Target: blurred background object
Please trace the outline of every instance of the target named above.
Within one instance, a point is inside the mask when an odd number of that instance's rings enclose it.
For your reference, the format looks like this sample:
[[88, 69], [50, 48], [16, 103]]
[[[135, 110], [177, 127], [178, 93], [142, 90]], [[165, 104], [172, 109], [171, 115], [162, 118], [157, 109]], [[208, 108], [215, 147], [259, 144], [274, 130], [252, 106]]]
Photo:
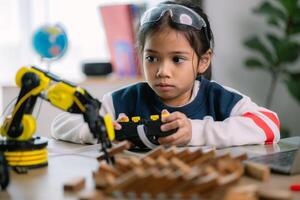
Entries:
[[[300, 6], [298, 0], [279, 0], [277, 1], [263, 1], [258, 6], [253, 9], [253, 13], [263, 15], [267, 21], [268, 30], [264, 33], [263, 37], [256, 35], [249, 37], [244, 43], [246, 47], [255, 52], [255, 54], [245, 60], [245, 65], [250, 69], [257, 69], [266, 71], [270, 75], [271, 79], [270, 85], [266, 97], [265, 106], [271, 109], [273, 100], [276, 96], [274, 95], [278, 82], [283, 82], [291, 96], [300, 104], [300, 66], [295, 64], [300, 56]], [[281, 134], [284, 138], [289, 136], [289, 130], [283, 123], [281, 126]]]
[[43, 61], [47, 62], [47, 69], [49, 70], [51, 62], [60, 58], [64, 55], [68, 47], [68, 40], [67, 35], [65, 31], [60, 24], [55, 24], [57, 25], [45, 25], [40, 27], [35, 31], [33, 35], [32, 40], [33, 47], [37, 54], [41, 57], [41, 61], [43, 62]]
[[[51, 64], [51, 71], [63, 78], [79, 84], [90, 90], [92, 94], [101, 98], [104, 93], [123, 86], [123, 85], [137, 81], [140, 77], [133, 75], [128, 71], [118, 71], [113, 67], [113, 73], [108, 73], [108, 76], [101, 76], [101, 81], [96, 80], [98, 76], [91, 76], [84, 73], [84, 66], [89, 64], [99, 66], [98, 63], [113, 63], [113, 52], [110, 47], [107, 31], [101, 11], [101, 7], [132, 5], [143, 5], [147, 7], [155, 5], [163, 0], [79, 0], [75, 1], [69, 0], [0, 0], [0, 7], [0, 101], [0, 112], [15, 94], [14, 78], [17, 70], [24, 65], [37, 65], [41, 64], [40, 55], [36, 53], [32, 47], [32, 36], [37, 29], [46, 24], [55, 24], [59, 22], [63, 24], [68, 36], [68, 49], [66, 54]], [[270, 89], [271, 77], [267, 70], [250, 70], [245, 67], [245, 58], [253, 54], [244, 46], [245, 39], [254, 34], [265, 43], [268, 49], [273, 47], [264, 36], [269, 32], [279, 34], [279, 30], [274, 26], [269, 30], [271, 26], [267, 25], [260, 14], [253, 12], [262, 2], [261, 0], [244, 1], [236, 0], [190, 0], [202, 5], [209, 18], [215, 39], [215, 46], [213, 58], [213, 79], [222, 84], [234, 88], [252, 98], [253, 101], [260, 105], [264, 105]], [[291, 135], [300, 135], [300, 126], [299, 119], [300, 107], [298, 101], [290, 95], [285, 83], [287, 76], [282, 76], [274, 92], [271, 109], [277, 112], [283, 125], [289, 128]], [[41, 109], [40, 115], [47, 115], [47, 122], [37, 121], [42, 126], [46, 126], [39, 132], [50, 131], [49, 123], [58, 112], [46, 109], [46, 103]], [[118, 49], [121, 59], [116, 59], [120, 65], [128, 61], [128, 51], [124, 51], [126, 45], [114, 45], [123, 47]], [[295, 62], [286, 64], [295, 70], [299, 70], [300, 63], [298, 58]], [[270, 4], [280, 8], [280, 2], [269, 0]], [[118, 20], [114, 25], [121, 33], [121, 24]], [[288, 86], [296, 92], [300, 91], [298, 87]], [[117, 78], [116, 73], [124, 74], [123, 78]], [[257, 52], [253, 53], [256, 58], [262, 56]], [[127, 23], [134, 25], [138, 21], [132, 21]], [[128, 68], [124, 66], [117, 67], [119, 69]], [[135, 35], [135, 30], [131, 30], [131, 34]], [[286, 0], [287, 4], [293, 0]], [[300, 0], [296, 0], [299, 7]], [[139, 20], [134, 17], [128, 19]]]
[[87, 62], [82, 64], [82, 70], [85, 75], [90, 76], [105, 76], [111, 73], [112, 71], [112, 67], [111, 63], [107, 62], [106, 63], [94, 62]]
[[111, 61], [115, 74], [121, 77], [126, 77], [130, 76], [132, 77], [141, 76], [141, 72], [137, 52], [135, 46], [135, 39], [136, 35], [135, 32], [138, 21], [142, 14], [145, 10], [146, 6], [145, 4], [119, 4], [115, 5], [114, 4], [110, 5], [104, 5], [99, 8], [103, 23], [106, 35], [107, 42], [109, 50], [111, 57]]

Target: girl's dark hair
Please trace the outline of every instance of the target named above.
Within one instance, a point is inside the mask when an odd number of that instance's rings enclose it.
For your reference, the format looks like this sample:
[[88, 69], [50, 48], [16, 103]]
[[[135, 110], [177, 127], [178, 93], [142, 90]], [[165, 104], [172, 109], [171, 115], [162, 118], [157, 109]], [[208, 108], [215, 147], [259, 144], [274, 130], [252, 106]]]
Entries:
[[[203, 11], [200, 6], [188, 0], [175, 0], [171, 1], [166, 1], [161, 4], [177, 4], [182, 5], [189, 8], [193, 10], [201, 16], [205, 21], [206, 27], [201, 29], [200, 31], [192, 28], [187, 28], [187, 26], [174, 23], [172, 21], [168, 15], [163, 16], [163, 18], [157, 22], [145, 24], [143, 27], [139, 27], [139, 30], [137, 36], [137, 45], [139, 53], [142, 54], [144, 49], [145, 41], [148, 36], [160, 31], [167, 25], [183, 33], [196, 53], [199, 59], [210, 47], [213, 50], [214, 41], [213, 36], [207, 16]], [[212, 65], [211, 67], [211, 63], [208, 68], [203, 75], [207, 79], [211, 80]], [[207, 32], [207, 36], [206, 38], [205, 28]], [[209, 42], [207, 39], [208, 36]]]

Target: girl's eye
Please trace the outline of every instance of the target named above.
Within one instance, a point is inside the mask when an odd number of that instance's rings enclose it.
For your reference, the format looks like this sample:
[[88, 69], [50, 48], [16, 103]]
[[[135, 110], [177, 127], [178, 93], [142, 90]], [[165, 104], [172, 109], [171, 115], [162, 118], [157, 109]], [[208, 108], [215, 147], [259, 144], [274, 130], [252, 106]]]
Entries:
[[174, 57], [172, 58], [174, 59], [172, 59], [174, 63], [181, 63], [185, 61], [186, 59], [182, 57], [176, 56]]
[[159, 59], [153, 56], [146, 56], [146, 58], [145, 58], [148, 62], [152, 63], [153, 62], [157, 62], [158, 60]]

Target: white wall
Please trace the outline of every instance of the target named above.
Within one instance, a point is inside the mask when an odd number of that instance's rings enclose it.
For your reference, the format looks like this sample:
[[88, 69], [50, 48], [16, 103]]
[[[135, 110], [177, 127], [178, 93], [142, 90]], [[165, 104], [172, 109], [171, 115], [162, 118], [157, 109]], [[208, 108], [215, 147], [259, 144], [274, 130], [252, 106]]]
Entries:
[[[262, 35], [266, 29], [264, 18], [261, 16], [254, 16], [251, 10], [262, 2], [259, 0], [250, 0], [241, 2], [240, 0], [228, 0], [224, 1], [216, 0], [205, 0], [204, 7], [208, 15], [211, 23], [215, 38], [215, 54], [213, 60], [213, 71], [214, 79], [224, 84], [234, 88], [251, 97], [253, 101], [260, 105], [265, 105], [266, 95], [270, 85], [270, 75], [262, 71], [256, 70], [252, 71], [245, 68], [243, 62], [245, 58], [253, 53], [245, 48], [241, 42], [251, 35], [259, 34]], [[272, 109], [278, 113], [282, 126], [289, 127], [293, 135], [300, 135], [300, 125], [299, 120], [300, 104], [291, 98], [284, 85], [280, 83], [275, 92]], [[298, 62], [298, 67], [300, 62]]]
[[[2, 2], [9, 2], [16, 8], [13, 12], [17, 12], [16, 17], [19, 19], [7, 22], [0, 20], [0, 85], [8, 82], [13, 83], [16, 70], [23, 65], [40, 63], [30, 45], [30, 37], [34, 29], [47, 21], [54, 23], [58, 21], [62, 21], [66, 27], [71, 41], [69, 50], [65, 56], [59, 61], [53, 64], [53, 71], [63, 77], [72, 80], [79, 80], [83, 77], [80, 71], [80, 61], [93, 59], [102, 60], [107, 60], [109, 56], [106, 46], [105, 36], [101, 25], [101, 21], [96, 9], [95, 4], [99, 3], [120, 2], [120, 0], [80, 0], [76, 1], [68, 0], [0, 0], [0, 12]], [[255, 16], [251, 13], [251, 9], [258, 5], [262, 1], [258, 0], [248, 0], [242, 2], [238, 0], [228, 0], [224, 1], [216, 0], [204, 0], [204, 8], [207, 12], [214, 32], [216, 46], [213, 61], [213, 69], [214, 79], [219, 82], [234, 88], [249, 96], [258, 104], [264, 105], [265, 100], [270, 81], [270, 77], [265, 73], [261, 71], [248, 71], [243, 64], [243, 60], [252, 53], [244, 48], [241, 42], [251, 34], [263, 33], [265, 29], [265, 24], [262, 17]], [[300, 111], [300, 105], [291, 98], [285, 89], [284, 85], [280, 84], [276, 91], [272, 109], [278, 113], [283, 125], [289, 127], [294, 135], [300, 135], [300, 125], [298, 118]], [[1, 39], [4, 30], [9, 30], [2, 27], [11, 27], [10, 25], [15, 23], [18, 30], [11, 28], [11, 34], [15, 33], [18, 38], [16, 42], [8, 43]], [[161, 2], [161, 0], [152, 0], [147, 2], [151, 5]], [[45, 11], [47, 6], [58, 14], [50, 15], [51, 11]], [[0, 16], [4, 16], [3, 11]], [[81, 35], [85, 35], [82, 39]]]

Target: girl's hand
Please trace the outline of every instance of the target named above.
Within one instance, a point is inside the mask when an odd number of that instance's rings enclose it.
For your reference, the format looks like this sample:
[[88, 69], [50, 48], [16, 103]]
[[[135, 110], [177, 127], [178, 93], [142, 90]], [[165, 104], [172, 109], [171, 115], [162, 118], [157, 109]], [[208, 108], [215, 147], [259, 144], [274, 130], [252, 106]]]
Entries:
[[[113, 122], [114, 129], [117, 130], [121, 130], [122, 128], [121, 124], [117, 123], [125, 119], [128, 119], [128, 116], [126, 114], [122, 113], [120, 113], [117, 120]], [[115, 139], [113, 142], [116, 143], [118, 143], [121, 142]], [[130, 145], [134, 146], [133, 144]]]
[[192, 130], [191, 121], [186, 116], [186, 115], [180, 112], [174, 112], [169, 114], [168, 110], [163, 110], [162, 113], [162, 122], [164, 123], [161, 127], [162, 132], [163, 131], [168, 131], [174, 129], [178, 129], [177, 132], [171, 135], [164, 137], [160, 137], [158, 140], [159, 143], [163, 145], [179, 145], [179, 146], [183, 145], [187, 145], [190, 141], [192, 137]]
[[122, 113], [120, 113], [118, 117], [117, 121], [114, 121], [113, 124], [115, 130], [121, 130], [122, 126], [117, 122], [119, 122], [125, 119], [128, 119], [128, 116], [126, 114]]

